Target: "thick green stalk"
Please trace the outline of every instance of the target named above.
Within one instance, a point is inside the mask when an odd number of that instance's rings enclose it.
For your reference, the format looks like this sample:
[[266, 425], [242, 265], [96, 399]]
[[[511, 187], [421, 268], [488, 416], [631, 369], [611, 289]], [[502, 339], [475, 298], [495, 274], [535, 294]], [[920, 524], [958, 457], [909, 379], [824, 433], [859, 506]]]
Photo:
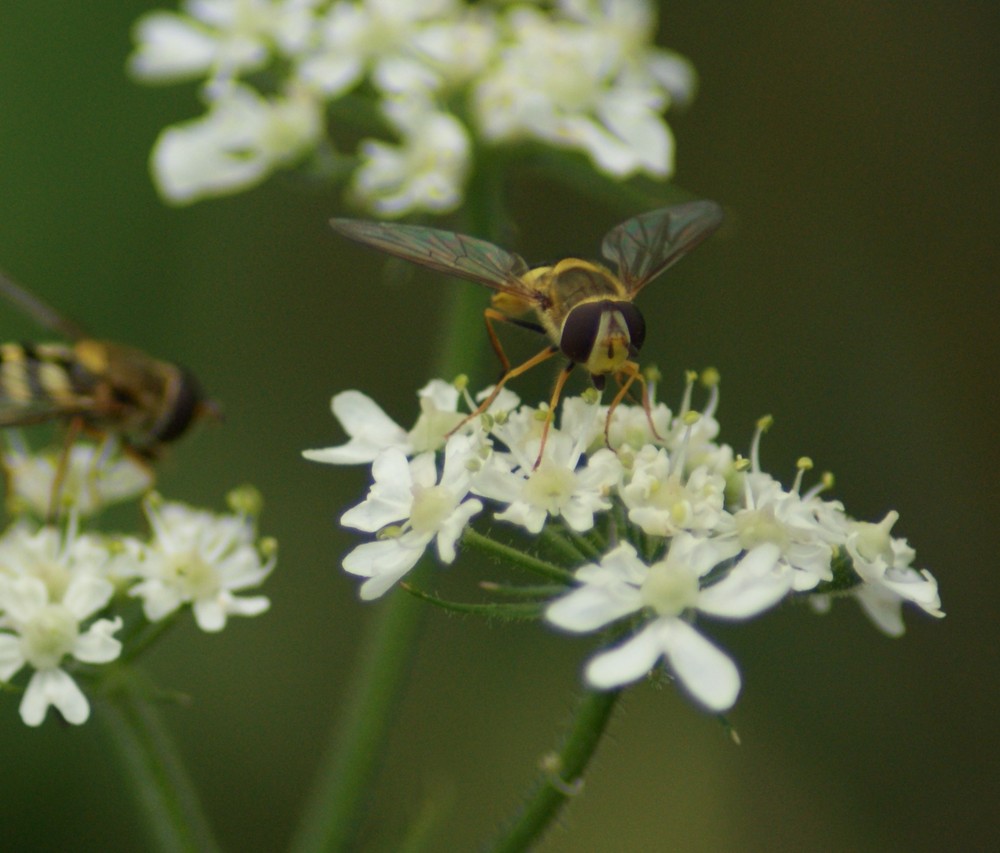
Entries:
[[121, 668], [116, 676], [93, 701], [94, 716], [102, 724], [104, 733], [121, 767], [124, 786], [136, 799], [140, 814], [147, 828], [150, 847], [163, 851], [194, 851], [210, 853], [219, 849], [191, 781], [179, 760], [179, 751], [170, 738], [157, 711], [134, 670]]
[[555, 819], [566, 802], [581, 791], [584, 772], [602, 737], [621, 692], [621, 690], [603, 692], [590, 691], [582, 695], [559, 749], [544, 761], [544, 765], [528, 793], [520, 810], [488, 849], [493, 853], [516, 853], [530, 849], [542, 836]]
[[[413, 649], [425, 608], [420, 600], [396, 590], [381, 604], [362, 644], [363, 656], [359, 663], [358, 673], [346, 693], [347, 703], [326, 753], [321, 760], [320, 773], [291, 849], [300, 853], [353, 850], [366, 815], [377, 770], [387, 741], [393, 715], [404, 687]], [[419, 569], [413, 574], [419, 579]]]
[[[291, 849], [300, 853], [319, 851], [349, 851], [355, 848], [402, 691], [426, 608], [421, 600], [396, 590], [382, 602], [362, 642], [363, 659], [346, 693], [348, 703], [321, 763], [319, 775]], [[484, 293], [481, 289], [465, 284], [451, 288], [449, 301], [444, 310], [439, 354], [432, 375], [448, 378], [476, 371], [485, 352], [483, 324]], [[490, 228], [496, 226], [496, 178], [477, 179], [469, 191], [470, 230], [490, 239]], [[479, 207], [474, 200], [480, 184], [489, 185], [481, 190], [488, 195]], [[422, 586], [419, 569], [410, 576], [417, 586]]]

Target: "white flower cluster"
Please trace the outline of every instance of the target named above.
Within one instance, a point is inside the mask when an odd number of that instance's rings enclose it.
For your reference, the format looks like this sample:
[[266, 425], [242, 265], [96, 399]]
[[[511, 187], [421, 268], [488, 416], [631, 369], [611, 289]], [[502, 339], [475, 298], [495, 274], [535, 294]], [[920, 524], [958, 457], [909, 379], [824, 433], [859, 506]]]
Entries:
[[349, 94], [372, 97], [388, 139], [363, 138], [358, 146], [351, 191], [364, 206], [385, 217], [419, 210], [446, 212], [460, 205], [475, 146], [529, 140], [584, 152], [600, 170], [620, 178], [640, 172], [666, 178], [673, 170], [673, 139], [662, 117], [669, 105], [690, 99], [694, 86], [693, 71], [683, 58], [653, 45], [656, 23], [651, 0], [558, 0], [546, 4], [468, 2], [464, 0], [184, 0], [181, 12], [155, 11], [141, 17], [135, 27], [130, 69], [134, 78], [154, 84], [198, 80], [207, 111], [200, 117], [164, 129], [150, 157], [153, 176], [164, 199], [180, 204], [256, 186], [272, 172], [324, 150], [329, 161], [338, 123], [356, 126], [364, 122]]
[[[413, 568], [432, 542], [442, 563], [455, 561], [456, 547], [471, 520], [490, 506], [494, 519], [515, 525], [534, 535], [547, 528], [579, 543], [581, 533], [604, 544], [593, 560], [577, 567], [569, 590], [547, 603], [545, 619], [564, 630], [582, 633], [610, 627], [616, 644], [598, 653], [586, 667], [586, 680], [595, 688], [614, 688], [641, 678], [661, 662], [704, 707], [721, 712], [734, 704], [742, 682], [733, 661], [693, 626], [697, 615], [740, 621], [756, 616], [792, 594], [807, 595], [824, 607], [834, 595], [854, 595], [878, 627], [892, 636], [904, 632], [900, 606], [908, 600], [933, 616], [942, 616], [935, 578], [910, 566], [915, 555], [906, 542], [890, 535], [897, 513], [876, 524], [852, 520], [839, 502], [823, 499], [824, 483], [803, 492], [802, 478], [812, 465], [803, 458], [791, 489], [760, 469], [758, 449], [766, 418], [759, 426], [746, 460], [717, 440], [718, 377], [707, 371], [708, 401], [700, 413], [690, 407], [695, 375], [691, 375], [678, 413], [657, 402], [649, 411], [623, 403], [611, 413], [588, 395], [564, 399], [559, 426], [551, 425], [542, 455], [538, 456], [548, 413], [524, 405], [505, 388], [482, 417], [467, 420], [458, 408], [464, 397], [455, 386], [436, 379], [419, 392], [421, 415], [411, 431], [398, 426], [372, 400], [354, 390], [333, 397], [332, 410], [349, 437], [347, 444], [304, 453], [311, 460], [335, 464], [371, 463], [374, 481], [365, 500], [342, 515], [343, 525], [377, 535], [345, 556], [344, 570], [363, 578], [361, 598], [377, 598]], [[469, 411], [476, 402], [464, 395]]]
[[[236, 594], [260, 585], [275, 566], [276, 546], [269, 540], [258, 541], [254, 521], [245, 511], [219, 515], [149, 495], [142, 504], [152, 532], [149, 536], [109, 535], [80, 530], [79, 513], [71, 507], [65, 522], [59, 525], [32, 522], [27, 512], [0, 534], [0, 680], [7, 683], [25, 669], [30, 671], [19, 711], [25, 724], [40, 725], [52, 705], [68, 723], [81, 724], [89, 718], [90, 706], [74, 675], [94, 674], [86, 665], [105, 664], [116, 660], [143, 626], [143, 620], [126, 616], [137, 600], [148, 623], [158, 622], [189, 606], [200, 629], [209, 632], [221, 631], [230, 616], [260, 614], [269, 608], [268, 598]], [[17, 458], [17, 467], [7, 469], [8, 487], [22, 509], [30, 510], [25, 497], [36, 493], [49, 497], [54, 475], [46, 463]], [[82, 494], [88, 511], [95, 510], [106, 484], [110, 500], [122, 498], [122, 461], [110, 460], [108, 478], [93, 477]], [[73, 461], [91, 463], [95, 450], [82, 444]], [[128, 624], [124, 637], [115, 637]]]

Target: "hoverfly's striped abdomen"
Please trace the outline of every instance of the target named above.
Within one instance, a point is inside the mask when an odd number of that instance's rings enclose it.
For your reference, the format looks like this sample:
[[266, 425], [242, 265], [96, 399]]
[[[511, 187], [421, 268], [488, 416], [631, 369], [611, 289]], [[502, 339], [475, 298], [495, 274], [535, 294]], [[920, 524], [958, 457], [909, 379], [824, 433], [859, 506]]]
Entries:
[[0, 402], [6, 407], [40, 410], [50, 408], [71, 412], [78, 411], [93, 392], [97, 379], [80, 365], [71, 346], [56, 344], [0, 343]]

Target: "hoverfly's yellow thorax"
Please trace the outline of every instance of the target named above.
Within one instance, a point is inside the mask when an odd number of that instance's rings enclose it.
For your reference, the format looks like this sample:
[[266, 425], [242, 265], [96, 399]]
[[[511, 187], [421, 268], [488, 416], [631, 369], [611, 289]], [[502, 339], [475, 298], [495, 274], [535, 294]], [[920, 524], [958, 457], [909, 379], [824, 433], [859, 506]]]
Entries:
[[[493, 307], [505, 314], [514, 317], [519, 317], [538, 307], [535, 299], [522, 298], [510, 292], [504, 291], [499, 291], [493, 294], [491, 301]], [[522, 282], [533, 292], [538, 290], [550, 268], [546, 267], [538, 267], [527, 272], [521, 278]]]
[[88, 338], [77, 341], [73, 347], [78, 360], [91, 374], [102, 375], [108, 370], [109, 356], [109, 347], [103, 342]]

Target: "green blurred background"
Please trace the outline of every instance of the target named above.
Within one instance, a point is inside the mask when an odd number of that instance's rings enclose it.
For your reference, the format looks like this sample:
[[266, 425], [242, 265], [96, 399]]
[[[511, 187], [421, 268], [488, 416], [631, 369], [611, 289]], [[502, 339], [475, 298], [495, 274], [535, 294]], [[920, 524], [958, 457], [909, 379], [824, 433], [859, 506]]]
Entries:
[[[995, 3], [786, 2], [664, 4], [661, 42], [689, 56], [702, 77], [700, 95], [689, 113], [675, 118], [679, 186], [727, 206], [726, 229], [641, 298], [651, 333], [644, 353], [668, 373], [662, 396], [677, 399], [681, 368], [715, 365], [723, 372], [722, 439], [743, 447], [759, 414], [777, 418], [764, 446], [764, 465], [788, 481], [802, 453], [837, 474], [837, 495], [861, 518], [901, 512], [897, 527], [940, 581], [946, 620], [910, 613], [904, 639], [885, 639], [848, 603], [822, 619], [792, 605], [748, 625], [711, 629], [742, 665], [746, 687], [732, 716], [744, 743], [734, 748], [717, 724], [674, 693], [641, 686], [630, 692], [578, 800], [543, 846], [546, 851], [983, 849], [998, 844], [998, 620], [991, 596], [997, 524], [997, 271], [998, 8]], [[208, 637], [186, 624], [155, 652], [148, 667], [162, 685], [191, 693], [194, 704], [166, 712], [227, 849], [272, 850], [284, 846], [347, 688], [375, 607], [356, 601], [356, 584], [337, 568], [352, 541], [333, 521], [366, 487], [366, 473], [307, 464], [298, 451], [342, 440], [327, 408], [332, 393], [353, 386], [369, 393], [405, 424], [414, 417], [413, 391], [427, 380], [438, 340], [441, 292], [429, 276], [396, 286], [382, 282], [378, 259], [334, 239], [325, 220], [346, 212], [338, 196], [279, 180], [231, 199], [169, 210], [156, 198], [147, 174], [147, 152], [161, 127], [197, 113], [193, 87], [143, 88], [124, 76], [130, 25], [152, 3], [7, 3], [0, 3], [0, 266], [93, 330], [191, 365], [226, 409], [225, 425], [200, 429], [165, 461], [159, 483], [166, 495], [218, 507], [227, 488], [249, 480], [266, 494], [263, 530], [281, 540], [280, 568], [267, 585], [273, 611]], [[509, 812], [567, 712], [584, 646], [536, 626], [490, 626], [429, 613], [373, 810], [372, 849], [383, 849], [429, 798], [451, 808], [439, 849], [469, 849]], [[0, 841], [5, 849], [143, 849], [124, 781], [104, 755], [98, 727], [25, 729], [9, 694], [0, 704]], [[602, 232], [623, 217], [550, 184], [521, 182], [511, 188], [512, 207], [527, 239], [518, 248], [532, 260], [595, 252]], [[0, 307], [0, 338], [38, 336], [22, 318]], [[517, 388], [527, 396], [543, 392], [550, 378], [542, 374]]]

